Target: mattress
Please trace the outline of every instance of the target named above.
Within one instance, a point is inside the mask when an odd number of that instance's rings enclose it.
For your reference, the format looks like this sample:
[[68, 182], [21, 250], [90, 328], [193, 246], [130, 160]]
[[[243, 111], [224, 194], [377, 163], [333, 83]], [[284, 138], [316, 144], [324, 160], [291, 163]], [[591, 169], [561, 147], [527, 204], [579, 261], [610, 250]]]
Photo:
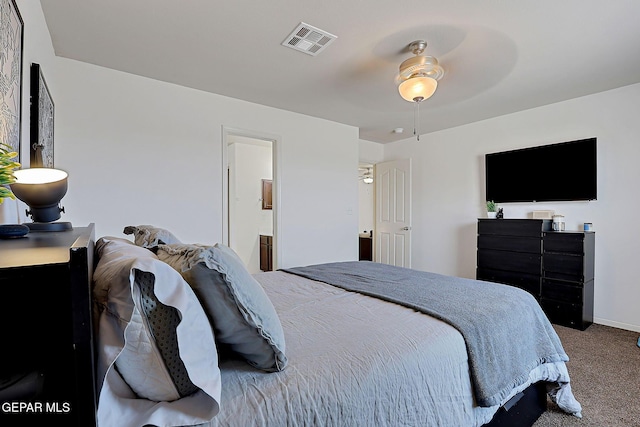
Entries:
[[[239, 360], [227, 360], [221, 363], [222, 389], [220, 412], [207, 426], [403, 426], [427, 425], [432, 426], [478, 426], [489, 422], [499, 407], [478, 407], [474, 402], [466, 347], [462, 335], [450, 325], [409, 308], [280, 271], [259, 273], [254, 276], [263, 286], [277, 311], [284, 329], [289, 365], [283, 372], [264, 373]], [[505, 401], [538, 380], [569, 382], [565, 364], [561, 362], [544, 364], [530, 372], [529, 379], [514, 389]]]

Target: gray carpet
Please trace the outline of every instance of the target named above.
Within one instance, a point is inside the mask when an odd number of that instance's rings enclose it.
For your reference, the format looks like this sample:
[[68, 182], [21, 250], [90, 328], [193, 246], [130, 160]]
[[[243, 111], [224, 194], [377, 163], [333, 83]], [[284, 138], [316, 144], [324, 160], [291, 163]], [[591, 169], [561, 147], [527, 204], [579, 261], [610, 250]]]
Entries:
[[554, 325], [557, 332], [570, 359], [567, 365], [575, 397], [583, 406], [583, 419], [567, 415], [550, 402], [547, 411], [535, 422], [534, 427], [564, 426], [597, 427], [640, 427], [640, 348], [636, 347], [639, 333], [595, 324], [585, 330], [581, 331]]

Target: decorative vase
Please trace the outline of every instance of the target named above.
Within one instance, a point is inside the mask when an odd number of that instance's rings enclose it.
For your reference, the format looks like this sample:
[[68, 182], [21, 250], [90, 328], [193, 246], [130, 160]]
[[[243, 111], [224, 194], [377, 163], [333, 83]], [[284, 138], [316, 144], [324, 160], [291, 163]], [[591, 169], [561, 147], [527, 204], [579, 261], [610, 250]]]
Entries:
[[494, 218], [495, 220], [497, 213], [497, 212], [487, 212], [487, 217], [490, 218]]

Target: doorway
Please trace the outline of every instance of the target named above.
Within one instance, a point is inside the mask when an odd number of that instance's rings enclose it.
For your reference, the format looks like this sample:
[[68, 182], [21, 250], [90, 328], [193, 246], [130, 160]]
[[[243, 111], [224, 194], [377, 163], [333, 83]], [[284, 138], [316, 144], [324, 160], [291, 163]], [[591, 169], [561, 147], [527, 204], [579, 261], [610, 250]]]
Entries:
[[[224, 173], [223, 202], [225, 215], [223, 235], [224, 243], [235, 251], [252, 274], [276, 268], [277, 262], [277, 234], [278, 186], [275, 149], [277, 145], [277, 138], [240, 130], [224, 129], [223, 136], [223, 157]], [[269, 251], [265, 250], [267, 241]]]
[[375, 206], [374, 202], [375, 198], [374, 167], [374, 163], [364, 162], [360, 162], [358, 171], [359, 217], [359, 261], [373, 261], [373, 257], [375, 213]]

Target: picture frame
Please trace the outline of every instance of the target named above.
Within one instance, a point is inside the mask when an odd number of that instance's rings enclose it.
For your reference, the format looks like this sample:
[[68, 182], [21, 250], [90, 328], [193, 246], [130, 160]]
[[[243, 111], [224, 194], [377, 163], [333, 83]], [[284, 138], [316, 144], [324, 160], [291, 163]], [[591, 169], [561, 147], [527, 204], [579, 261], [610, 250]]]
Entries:
[[41, 68], [38, 63], [32, 63], [30, 72], [31, 80], [31, 100], [30, 113], [31, 117], [30, 128], [31, 141], [30, 148], [30, 155], [31, 167], [39, 167], [54, 168], [54, 124], [55, 106]]
[[0, 50], [3, 56], [3, 60], [0, 64], [0, 77], [3, 83], [0, 87], [0, 92], [2, 107], [0, 111], [0, 141], [12, 147], [13, 151], [18, 153], [16, 161], [20, 162], [22, 114], [22, 68], [23, 56], [24, 24], [15, 0], [0, 0], [0, 29], [5, 33], [0, 36]]

